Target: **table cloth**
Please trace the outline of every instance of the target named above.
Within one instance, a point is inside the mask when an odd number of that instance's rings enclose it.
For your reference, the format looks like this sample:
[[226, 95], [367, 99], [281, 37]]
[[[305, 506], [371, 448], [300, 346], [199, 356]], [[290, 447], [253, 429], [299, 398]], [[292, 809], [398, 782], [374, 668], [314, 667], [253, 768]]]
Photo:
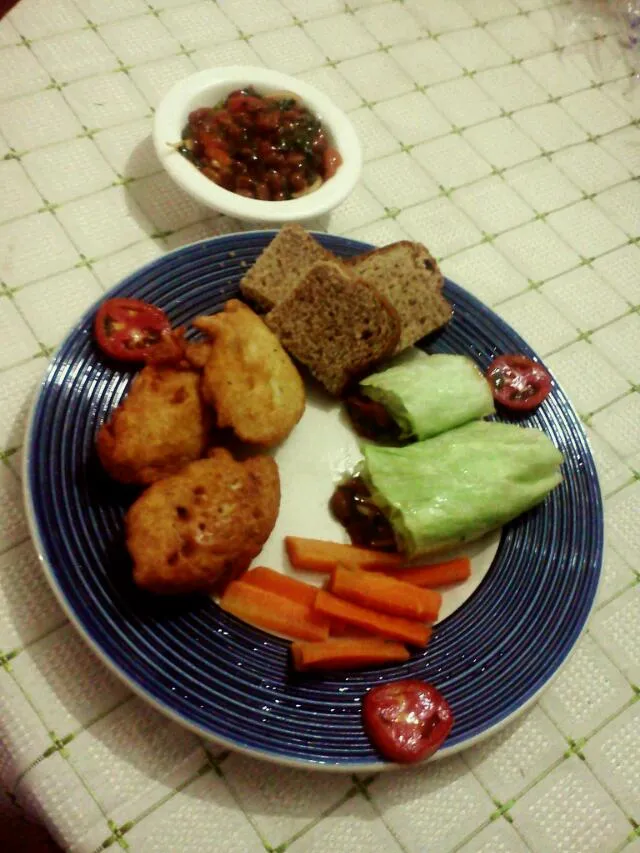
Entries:
[[[640, 332], [640, 94], [614, 21], [575, 20], [576, 4], [529, 0], [91, 0], [22, 0], [0, 21], [0, 772], [4, 825], [15, 808], [44, 825], [63, 849], [91, 853], [111, 847], [133, 851], [343, 853], [358, 851], [433, 853], [640, 853]], [[199, 69], [232, 64], [263, 65], [296, 75], [325, 91], [349, 114], [363, 144], [363, 177], [352, 196], [316, 227], [379, 245], [406, 238], [423, 241], [439, 259], [444, 272], [496, 310], [543, 356], [576, 406], [592, 444], [605, 500], [606, 546], [602, 581], [590, 625], [561, 674], [532, 708], [495, 736], [457, 756], [407, 772], [367, 776], [311, 773], [260, 762], [200, 740], [133, 696], [97, 659], [62, 614], [42, 574], [26, 526], [21, 495], [23, 435], [27, 410], [52, 351], [84, 309], [129, 272], [167, 251], [205, 237], [247, 227], [202, 208], [179, 190], [159, 166], [149, 138], [154, 107], [173, 82]]]

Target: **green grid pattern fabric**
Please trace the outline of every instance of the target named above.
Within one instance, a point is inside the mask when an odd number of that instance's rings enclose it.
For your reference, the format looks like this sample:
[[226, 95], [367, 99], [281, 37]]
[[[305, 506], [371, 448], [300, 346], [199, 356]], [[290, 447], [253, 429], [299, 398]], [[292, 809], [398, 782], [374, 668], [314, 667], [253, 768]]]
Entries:
[[[573, 21], [574, 3], [527, 0], [167, 0], [23, 0], [0, 23], [0, 721], [0, 812], [17, 807], [44, 824], [64, 849], [86, 853], [104, 850], [329, 853], [372, 851], [383, 853], [639, 853], [640, 849], [640, 135], [640, 94], [613, 24]], [[156, 160], [149, 137], [153, 110], [173, 82], [198, 69], [227, 64], [264, 64], [314, 83], [348, 112], [362, 141], [365, 163], [362, 181], [348, 200], [314, 227], [379, 244], [410, 238], [427, 244], [450, 276], [495, 309], [545, 357], [582, 415], [595, 455], [606, 504], [606, 561], [594, 617], [565, 669], [536, 705], [495, 737], [452, 758], [411, 772], [367, 777], [313, 774], [262, 763], [201, 741], [134, 697], [102, 666], [67, 622], [46, 584], [27, 533], [20, 492], [22, 442], [27, 407], [51, 353], [80, 312], [123, 276], [166, 251], [207, 236], [240, 230], [244, 225], [199, 206], [173, 185]]]

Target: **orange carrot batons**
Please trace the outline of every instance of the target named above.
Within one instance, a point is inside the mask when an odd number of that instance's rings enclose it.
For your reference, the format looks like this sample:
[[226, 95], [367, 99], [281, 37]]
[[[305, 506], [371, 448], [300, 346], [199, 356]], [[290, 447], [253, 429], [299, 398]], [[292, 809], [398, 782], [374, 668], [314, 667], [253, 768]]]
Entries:
[[417, 586], [433, 588], [460, 582], [467, 580], [471, 574], [471, 560], [467, 557], [461, 557], [444, 562], [436, 564], [390, 571], [389, 576]]
[[324, 619], [314, 608], [290, 600], [242, 581], [233, 581], [227, 587], [220, 601], [220, 607], [227, 612], [255, 626], [268, 631], [275, 631], [286, 636], [298, 639], [313, 641], [319, 641], [328, 639], [329, 627], [328, 620]]
[[321, 589], [316, 595], [315, 604], [316, 611], [331, 619], [337, 619], [371, 631], [374, 634], [414, 645], [420, 647], [426, 646], [432, 632], [431, 628], [420, 622], [396, 616], [391, 616], [372, 610], [342, 599]]
[[318, 588], [267, 567], [256, 567], [245, 572], [241, 578], [241, 582], [250, 584], [288, 599], [310, 607], [313, 605]]
[[390, 662], [403, 662], [409, 659], [409, 651], [400, 643], [387, 641], [374, 637], [367, 638], [331, 639], [321, 642], [292, 642], [291, 651], [294, 668], [299, 671], [326, 669], [352, 669]]
[[338, 562], [348, 567], [380, 570], [393, 569], [402, 565], [404, 559], [399, 555], [361, 548], [352, 545], [299, 537], [287, 536], [284, 541], [289, 559], [293, 566], [299, 569], [323, 572], [331, 572]]
[[441, 594], [436, 591], [417, 587], [389, 575], [348, 569], [340, 565], [334, 570], [329, 587], [330, 591], [341, 598], [383, 613], [419, 620], [432, 622], [437, 618], [442, 599]]

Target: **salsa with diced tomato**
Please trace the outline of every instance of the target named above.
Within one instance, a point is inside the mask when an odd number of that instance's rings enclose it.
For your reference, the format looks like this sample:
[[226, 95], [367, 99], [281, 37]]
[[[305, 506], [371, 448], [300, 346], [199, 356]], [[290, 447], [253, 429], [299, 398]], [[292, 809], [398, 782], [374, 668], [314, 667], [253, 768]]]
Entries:
[[214, 108], [202, 107], [191, 112], [178, 149], [189, 160], [208, 178], [225, 189], [249, 198], [270, 201], [279, 201], [294, 198], [316, 189], [335, 174], [342, 163], [341, 155], [332, 144], [319, 119], [296, 98], [285, 93], [261, 96], [252, 86], [232, 93]]

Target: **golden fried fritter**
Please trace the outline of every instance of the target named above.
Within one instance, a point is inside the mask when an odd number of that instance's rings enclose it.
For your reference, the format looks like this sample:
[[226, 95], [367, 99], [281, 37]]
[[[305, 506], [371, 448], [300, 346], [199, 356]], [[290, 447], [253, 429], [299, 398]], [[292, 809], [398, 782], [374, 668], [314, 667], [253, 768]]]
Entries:
[[138, 374], [127, 396], [100, 430], [97, 439], [97, 451], [103, 466], [113, 478], [123, 483], [148, 484], [175, 473], [188, 463], [201, 457], [206, 449], [211, 416], [200, 395], [200, 374], [194, 371], [163, 367], [146, 366]]
[[215, 409], [218, 427], [231, 427], [240, 440], [267, 447], [275, 445], [287, 436], [302, 416], [305, 404], [304, 386], [300, 375], [276, 337], [256, 314], [240, 301], [231, 299], [225, 305], [224, 311], [214, 315], [195, 318], [193, 325], [212, 339], [213, 345], [205, 365], [202, 382], [203, 396]]
[[126, 517], [127, 545], [134, 562], [134, 580], [140, 587], [159, 593], [207, 592], [241, 573], [259, 553], [275, 524], [279, 508], [280, 490], [277, 465], [270, 456], [257, 456], [238, 463], [226, 449], [216, 448], [209, 452], [209, 458], [190, 463], [180, 473], [151, 485], [131, 507]]
[[194, 368], [200, 370], [204, 369], [211, 352], [212, 344], [208, 341], [202, 341], [198, 340], [185, 342], [184, 347], [184, 356], [187, 362]]

